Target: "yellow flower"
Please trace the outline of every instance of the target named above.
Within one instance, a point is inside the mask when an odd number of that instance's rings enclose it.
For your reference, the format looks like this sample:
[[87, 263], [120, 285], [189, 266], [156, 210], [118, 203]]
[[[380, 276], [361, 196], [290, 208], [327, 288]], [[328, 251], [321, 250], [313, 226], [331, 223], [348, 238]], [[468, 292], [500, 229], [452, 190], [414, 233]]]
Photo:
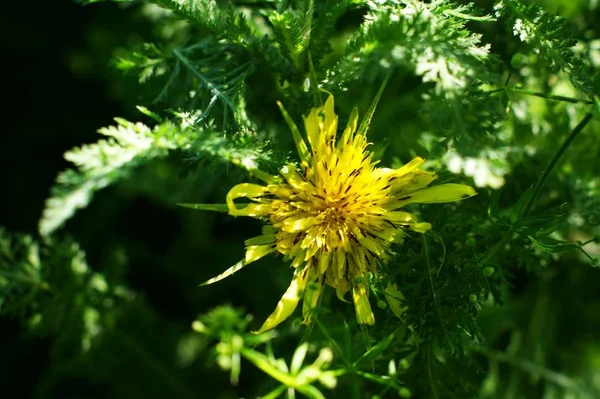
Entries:
[[[458, 184], [445, 184], [427, 187], [436, 178], [436, 174], [418, 169], [425, 162], [420, 156], [398, 169], [379, 168], [367, 148], [366, 131], [375, 105], [357, 130], [358, 113], [356, 108], [352, 111], [347, 126], [337, 141], [338, 118], [334, 111], [334, 98], [330, 95], [324, 106], [314, 108], [304, 120], [310, 150], [287, 112], [281, 107], [293, 133], [301, 161], [299, 168], [292, 164], [285, 165], [278, 176], [271, 176], [262, 172], [256, 174], [266, 185], [243, 183], [231, 188], [226, 198], [228, 212], [234, 216], [250, 216], [266, 221], [262, 235], [246, 241], [246, 254], [244, 259], [220, 275], [206, 282], [210, 284], [220, 280], [268, 254], [278, 252], [291, 262], [294, 274], [290, 285], [274, 311], [264, 323], [258, 332], [262, 332], [273, 328], [290, 316], [302, 298], [304, 322], [310, 324], [311, 310], [317, 305], [325, 284], [334, 287], [341, 301], [350, 291], [359, 324], [373, 325], [375, 320], [369, 301], [368, 274], [380, 275], [380, 266], [393, 256], [392, 245], [402, 243], [409, 229], [423, 234], [432, 227], [429, 223], [419, 222], [415, 216], [403, 208], [410, 203], [441, 203], [455, 201], [475, 195], [473, 188]], [[386, 296], [394, 313], [400, 315], [401, 294], [394, 285], [389, 285]], [[236, 205], [234, 200], [247, 197], [251, 202], [244, 206]], [[211, 209], [207, 206], [196, 209]]]

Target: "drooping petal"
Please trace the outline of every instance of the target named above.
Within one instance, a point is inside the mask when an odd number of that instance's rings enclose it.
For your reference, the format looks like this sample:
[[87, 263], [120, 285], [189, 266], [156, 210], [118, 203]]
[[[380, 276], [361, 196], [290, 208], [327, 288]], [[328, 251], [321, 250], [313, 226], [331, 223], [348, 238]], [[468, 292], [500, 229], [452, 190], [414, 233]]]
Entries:
[[275, 251], [275, 247], [272, 245], [259, 245], [255, 246], [248, 246], [246, 253], [245, 258], [226, 270], [226, 271], [216, 276], [201, 284], [201, 286], [212, 284], [228, 277], [235, 273], [247, 265]]
[[373, 325], [375, 321], [374, 315], [371, 309], [370, 304], [368, 298], [367, 291], [364, 284], [354, 284], [352, 288], [353, 299], [355, 307], [356, 315], [358, 323], [361, 324]]
[[259, 334], [274, 328], [289, 317], [296, 308], [307, 283], [309, 267], [305, 267], [301, 272], [296, 272], [293, 280], [281, 299], [277, 305], [276, 309], [266, 320], [258, 331], [254, 332], [255, 334]]

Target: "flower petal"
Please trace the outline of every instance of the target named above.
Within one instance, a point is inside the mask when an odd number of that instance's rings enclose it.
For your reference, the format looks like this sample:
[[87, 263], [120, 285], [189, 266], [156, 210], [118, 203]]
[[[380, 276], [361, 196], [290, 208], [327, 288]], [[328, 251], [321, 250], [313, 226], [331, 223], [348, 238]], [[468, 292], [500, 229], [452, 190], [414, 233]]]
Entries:
[[358, 122], [358, 108], [354, 107], [349, 117], [348, 123], [340, 139], [337, 144], [337, 148], [340, 149], [350, 144], [352, 137], [356, 130]]
[[276, 309], [266, 320], [258, 331], [254, 332], [255, 334], [259, 334], [274, 328], [290, 316], [296, 308], [307, 283], [309, 267], [305, 267], [301, 272], [295, 274], [295, 276], [290, 285], [277, 305]]
[[406, 164], [401, 167], [397, 170], [395, 171], [394, 175], [401, 176], [414, 171], [415, 170], [425, 162], [425, 160], [424, 159], [420, 157], [416, 157]]
[[368, 298], [367, 291], [364, 284], [354, 284], [352, 292], [354, 301], [357, 320], [359, 324], [364, 324], [373, 325], [375, 321], [374, 315], [371, 309], [370, 304]]
[[268, 192], [267, 187], [248, 183], [243, 183], [235, 186], [229, 191], [226, 197], [226, 202], [229, 209], [229, 214], [233, 216], [260, 216], [268, 209], [265, 207], [261, 207], [262, 204], [249, 204], [245, 208], [239, 209], [235, 206], [234, 200], [240, 198], [256, 198], [261, 196]]
[[427, 222], [418, 222], [420, 223], [415, 223], [410, 225], [410, 228], [414, 231], [421, 233], [425, 233], [426, 232], [432, 228], [431, 224]]
[[334, 111], [334, 98], [331, 94], [323, 107], [313, 108], [307, 117], [303, 117], [308, 140], [314, 153], [321, 144], [327, 143], [334, 139], [337, 131], [337, 116]]
[[473, 188], [469, 186], [460, 184], [444, 184], [425, 188], [412, 193], [405, 199], [400, 199], [401, 202], [406, 201], [405, 203], [443, 203], [457, 201], [473, 196], [477, 194]]

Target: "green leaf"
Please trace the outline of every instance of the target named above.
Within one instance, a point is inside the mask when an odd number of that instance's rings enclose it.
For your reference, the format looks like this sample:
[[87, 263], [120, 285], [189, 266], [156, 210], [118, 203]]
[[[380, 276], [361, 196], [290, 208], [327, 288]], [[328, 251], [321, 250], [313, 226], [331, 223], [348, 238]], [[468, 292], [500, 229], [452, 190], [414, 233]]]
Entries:
[[526, 204], [528, 203], [533, 193], [534, 185], [531, 185], [522, 193], [513, 209], [510, 217], [510, 221], [514, 224], [522, 218]]
[[493, 190], [490, 195], [490, 202], [488, 206], [487, 212], [488, 216], [493, 223], [500, 225], [505, 224], [502, 219], [499, 212], [499, 206], [500, 190]]
[[[215, 132], [212, 125], [192, 126], [182, 113], [182, 120], [179, 126], [171, 122], [165, 122], [152, 128], [140, 123], [133, 123], [116, 117], [117, 125], [98, 130], [107, 138], [96, 143], [73, 149], [65, 154], [65, 158], [74, 164], [75, 168], [64, 171], [58, 176], [50, 198], [46, 202], [39, 226], [40, 235], [49, 235], [64, 224], [77, 210], [87, 206], [96, 192], [112, 184], [130, 177], [138, 167], [166, 157], [173, 151], [181, 151], [191, 161], [210, 156], [218, 160], [240, 165], [250, 170], [255, 169], [259, 159], [265, 159], [258, 145], [253, 143], [251, 135], [246, 135], [243, 142], [225, 138], [221, 133]], [[220, 210], [217, 205], [211, 205], [211, 210]]]
[[371, 348], [366, 352], [358, 359], [353, 364], [358, 367], [362, 365], [371, 363], [390, 346], [399, 333], [405, 331], [405, 326], [399, 329], [388, 335]]
[[379, 101], [388, 81], [388, 77], [386, 77], [382, 83], [376, 95], [363, 118], [357, 131], [357, 135], [366, 135], [373, 115]]
[[497, 15], [506, 18], [508, 29], [523, 42], [530, 44], [536, 54], [547, 62], [552, 70], [565, 72], [576, 86], [589, 94], [593, 92], [592, 75], [589, 65], [573, 51], [577, 41], [568, 28], [565, 18], [546, 12], [537, 3], [529, 4], [516, 0], [504, 0], [496, 3], [495, 8]]
[[546, 252], [554, 253], [558, 253], [574, 249], [580, 249], [580, 246], [576, 244], [550, 238], [545, 238], [543, 242], [532, 236], [528, 236], [528, 239], [538, 248]]

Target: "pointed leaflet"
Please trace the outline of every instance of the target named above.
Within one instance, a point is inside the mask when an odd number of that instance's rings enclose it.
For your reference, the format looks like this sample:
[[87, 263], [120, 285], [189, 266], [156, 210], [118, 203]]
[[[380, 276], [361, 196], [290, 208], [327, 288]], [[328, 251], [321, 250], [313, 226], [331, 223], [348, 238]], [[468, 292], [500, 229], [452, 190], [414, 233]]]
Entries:
[[305, 143], [297, 126], [293, 120], [287, 112], [283, 106], [281, 102], [278, 101], [277, 104], [281, 111], [284, 118], [288, 124], [293, 136], [293, 139], [296, 145], [300, 159], [303, 162], [310, 163], [311, 156]]
[[229, 210], [227, 204], [200, 204], [182, 203], [178, 203], [177, 206], [198, 210], [211, 211], [224, 212], [228, 212]]
[[379, 90], [362, 120], [359, 128], [357, 133], [360, 135], [366, 135], [369, 126], [373, 115], [379, 100], [384, 90], [388, 80], [388, 77], [386, 77], [381, 85]]
[[245, 259], [240, 261], [228, 269], [224, 272], [213, 278], [201, 284], [201, 286], [209, 285], [222, 280], [230, 276], [249, 264], [275, 251], [275, 247], [272, 245], [256, 245], [254, 246], [249, 246], [246, 251]]

